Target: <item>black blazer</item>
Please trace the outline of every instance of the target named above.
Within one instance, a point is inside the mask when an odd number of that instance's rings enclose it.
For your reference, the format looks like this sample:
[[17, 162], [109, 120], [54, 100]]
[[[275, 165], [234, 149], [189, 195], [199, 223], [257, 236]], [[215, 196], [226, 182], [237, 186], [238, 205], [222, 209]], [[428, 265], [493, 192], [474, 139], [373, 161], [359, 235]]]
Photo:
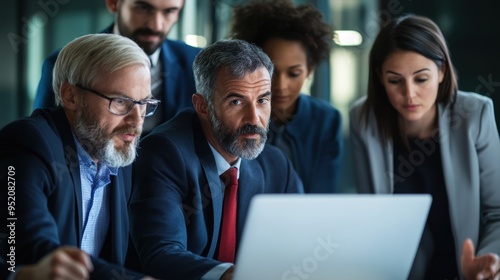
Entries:
[[[130, 206], [132, 230], [132, 239], [136, 247], [145, 272], [153, 277], [184, 280], [198, 279], [211, 269], [221, 263], [213, 258], [217, 247], [222, 211], [222, 188], [214, 157], [202, 130], [197, 114], [191, 109], [185, 109], [170, 121], [157, 127], [141, 141], [137, 160], [134, 166], [134, 186]], [[303, 193], [303, 186], [292, 166], [283, 153], [274, 147], [267, 145], [261, 154], [254, 160], [242, 160], [240, 167], [237, 216], [237, 244], [239, 244], [250, 201], [253, 196], [260, 193]]]
[[[82, 234], [82, 200], [79, 163], [73, 136], [65, 114], [62, 108], [37, 110], [29, 117], [7, 124], [0, 132], [0, 174], [1, 181], [4, 186], [8, 185], [8, 180], [15, 181], [15, 209], [12, 217], [16, 217], [15, 240], [16, 265], [35, 263], [50, 252], [62, 245], [80, 246]], [[111, 279], [125, 273], [131, 276], [140, 276], [134, 272], [121, 269], [127, 253], [129, 230], [129, 224], [127, 212], [127, 204], [131, 190], [131, 167], [120, 168], [117, 175], [111, 177], [110, 190], [110, 225], [106, 239], [99, 258], [92, 258], [94, 271], [91, 275], [92, 279]], [[6, 241], [5, 234], [1, 234], [2, 256], [6, 256], [10, 246]], [[0, 192], [1, 200], [7, 202], [7, 190]], [[15, 171], [8, 174], [9, 167]], [[1, 231], [5, 233], [6, 228], [2, 226]], [[5, 208], [2, 215], [6, 213]]]

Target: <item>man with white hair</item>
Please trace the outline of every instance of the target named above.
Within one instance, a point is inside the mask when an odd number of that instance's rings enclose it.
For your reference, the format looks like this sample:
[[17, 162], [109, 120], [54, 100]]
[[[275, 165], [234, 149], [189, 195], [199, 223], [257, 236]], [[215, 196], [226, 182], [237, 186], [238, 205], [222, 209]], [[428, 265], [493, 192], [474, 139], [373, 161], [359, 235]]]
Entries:
[[[0, 198], [10, 204], [9, 214], [16, 231], [1, 235], [2, 257], [15, 255], [14, 259], [7, 257], [6, 261], [11, 271], [22, 274], [24, 270], [16, 271], [21, 266], [29, 267], [50, 253], [64, 246], [72, 246], [78, 248], [47, 264], [51, 272], [49, 279], [60, 277], [66, 279], [126, 279], [143, 276], [123, 268], [128, 247], [129, 223], [127, 212], [127, 204], [131, 190], [131, 171], [129, 166], [136, 158], [136, 146], [142, 131], [144, 118], [153, 115], [160, 101], [152, 98], [150, 87], [150, 60], [140, 47], [130, 39], [115, 34], [94, 34], [80, 37], [67, 44], [61, 51], [55, 64], [53, 84], [57, 107], [36, 110], [31, 116], [12, 122], [0, 130], [0, 166], [3, 171], [0, 178], [9, 189], [1, 192]], [[9, 242], [7, 236], [14, 236], [16, 242]], [[35, 279], [43, 279], [42, 275], [36, 275]]]
[[[162, 101], [155, 115], [144, 122], [144, 135], [159, 124], [170, 119], [181, 109], [187, 107], [192, 107], [191, 96], [196, 91], [195, 86], [192, 65], [195, 57], [201, 49], [187, 45], [184, 41], [167, 39], [167, 35], [179, 18], [186, 0], [105, 0], [106, 7], [114, 16], [114, 22], [101, 32], [117, 34], [131, 39], [139, 45], [149, 57], [151, 62], [151, 90], [154, 97]], [[58, 50], [47, 57], [42, 68], [42, 76], [39, 83], [33, 108], [54, 107], [54, 92], [51, 86], [53, 65], [58, 55]]]

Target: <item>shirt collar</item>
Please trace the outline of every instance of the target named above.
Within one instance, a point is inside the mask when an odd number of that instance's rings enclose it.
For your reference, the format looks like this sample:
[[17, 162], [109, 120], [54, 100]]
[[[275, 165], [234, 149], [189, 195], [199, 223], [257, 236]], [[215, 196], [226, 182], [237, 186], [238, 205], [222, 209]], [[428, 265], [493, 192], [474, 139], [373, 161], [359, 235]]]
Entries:
[[233, 166], [231, 166], [215, 148], [207, 141], [212, 152], [216, 163], [218, 173], [219, 177], [221, 175], [231, 167], [235, 167], [237, 168], [237, 178], [239, 178], [241, 161], [240, 157]]
[[151, 63], [152, 64], [151, 67], [156, 67], [157, 65], [159, 60], [159, 56], [161, 47], [159, 47], [154, 53], [149, 56]]
[[[161, 44], [160, 47], [152, 54], [148, 56], [149, 58], [151, 63], [151, 67], [156, 67], [158, 63], [159, 59], [160, 50], [161, 48]], [[118, 25], [115, 23], [113, 27], [113, 33], [117, 35], [121, 35], [118, 29]]]

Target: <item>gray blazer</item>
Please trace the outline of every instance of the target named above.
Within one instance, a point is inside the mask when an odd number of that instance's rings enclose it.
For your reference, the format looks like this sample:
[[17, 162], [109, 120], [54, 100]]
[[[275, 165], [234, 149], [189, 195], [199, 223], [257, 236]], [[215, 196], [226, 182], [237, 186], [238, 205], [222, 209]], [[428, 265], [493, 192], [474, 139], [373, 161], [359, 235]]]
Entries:
[[[494, 116], [493, 102], [490, 98], [474, 93], [468, 93], [459, 91], [454, 104], [438, 104], [438, 112], [440, 136], [436, 139], [430, 139], [422, 145], [420, 151], [411, 151], [423, 155], [431, 153], [435, 144], [440, 144], [443, 170], [449, 204], [449, 210], [453, 235], [455, 239], [456, 259], [459, 268], [463, 241], [467, 238], [471, 238], [475, 245], [477, 255], [488, 253], [495, 253], [500, 255], [500, 140]], [[366, 99], [364, 97], [354, 103], [350, 110], [350, 136], [354, 156], [357, 190], [361, 193], [392, 193], [395, 180], [403, 179], [394, 176], [393, 167], [393, 148], [392, 141], [382, 142], [376, 123], [373, 111], [369, 111], [369, 120], [367, 124], [364, 117], [360, 116], [361, 109]]]

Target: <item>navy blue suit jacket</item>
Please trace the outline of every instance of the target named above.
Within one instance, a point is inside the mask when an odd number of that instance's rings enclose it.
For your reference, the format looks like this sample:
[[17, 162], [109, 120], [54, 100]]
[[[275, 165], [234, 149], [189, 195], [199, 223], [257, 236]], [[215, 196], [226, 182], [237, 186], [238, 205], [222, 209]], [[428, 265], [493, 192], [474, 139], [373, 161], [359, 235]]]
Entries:
[[290, 144], [287, 148], [290, 152], [290, 159], [295, 169], [301, 178], [306, 193], [335, 193], [339, 191], [338, 181], [343, 144], [342, 131], [342, 121], [340, 112], [325, 101], [309, 96], [301, 94], [298, 99], [296, 113], [292, 120], [284, 126], [278, 126], [271, 123], [268, 143], [275, 144], [274, 133], [281, 133], [288, 140]]
[[[171, 118], [181, 109], [187, 107], [192, 107], [192, 95], [196, 92], [192, 65], [195, 58], [201, 49], [190, 46], [183, 42], [165, 39], [161, 46], [160, 58], [162, 65], [162, 70], [161, 77], [163, 78], [162, 89], [163, 99], [159, 106], [163, 106], [163, 115], [159, 123], [161, 123]], [[45, 107], [55, 107], [54, 92], [52, 86], [52, 76], [55, 63], [60, 50], [57, 50], [48, 56], [43, 63], [42, 74], [38, 87], [34, 103], [34, 109]], [[104, 33], [113, 33], [113, 24], [101, 32]]]
[[[191, 108], [182, 111], [170, 121], [157, 127], [141, 141], [137, 160], [134, 166], [134, 186], [130, 206], [132, 239], [135, 245], [145, 272], [153, 277], [173, 279], [198, 279], [211, 269], [221, 263], [213, 257], [217, 247], [222, 211], [222, 188], [214, 157], [202, 130], [197, 114]], [[250, 201], [253, 196], [260, 193], [303, 193], [302, 183], [288, 160], [276, 147], [267, 146], [255, 160], [242, 160], [240, 167], [237, 216], [237, 244], [239, 244]]]
[[[11, 246], [15, 246], [16, 266], [34, 263], [60, 246], [65, 245], [80, 247], [82, 234], [82, 198], [79, 163], [73, 136], [68, 121], [62, 108], [37, 110], [31, 116], [8, 124], [0, 132], [0, 167], [3, 172], [0, 175], [2, 184], [6, 187], [10, 181], [15, 183], [15, 209], [12, 217], [18, 218], [15, 222], [15, 244], [7, 244], [7, 237], [10, 233], [0, 235], [2, 256], [6, 256]], [[113, 279], [125, 274], [133, 278], [139, 274], [121, 269], [127, 254], [129, 231], [129, 222], [127, 212], [127, 205], [131, 190], [131, 167], [120, 168], [117, 175], [111, 177], [110, 190], [110, 224], [107, 236], [99, 258], [92, 258], [94, 269], [91, 279]], [[7, 188], [0, 193], [2, 205], [7, 205]], [[5, 233], [7, 227], [1, 227], [0, 232]], [[8, 176], [9, 167], [14, 171]], [[6, 209], [2, 213], [2, 217], [6, 215]]]

